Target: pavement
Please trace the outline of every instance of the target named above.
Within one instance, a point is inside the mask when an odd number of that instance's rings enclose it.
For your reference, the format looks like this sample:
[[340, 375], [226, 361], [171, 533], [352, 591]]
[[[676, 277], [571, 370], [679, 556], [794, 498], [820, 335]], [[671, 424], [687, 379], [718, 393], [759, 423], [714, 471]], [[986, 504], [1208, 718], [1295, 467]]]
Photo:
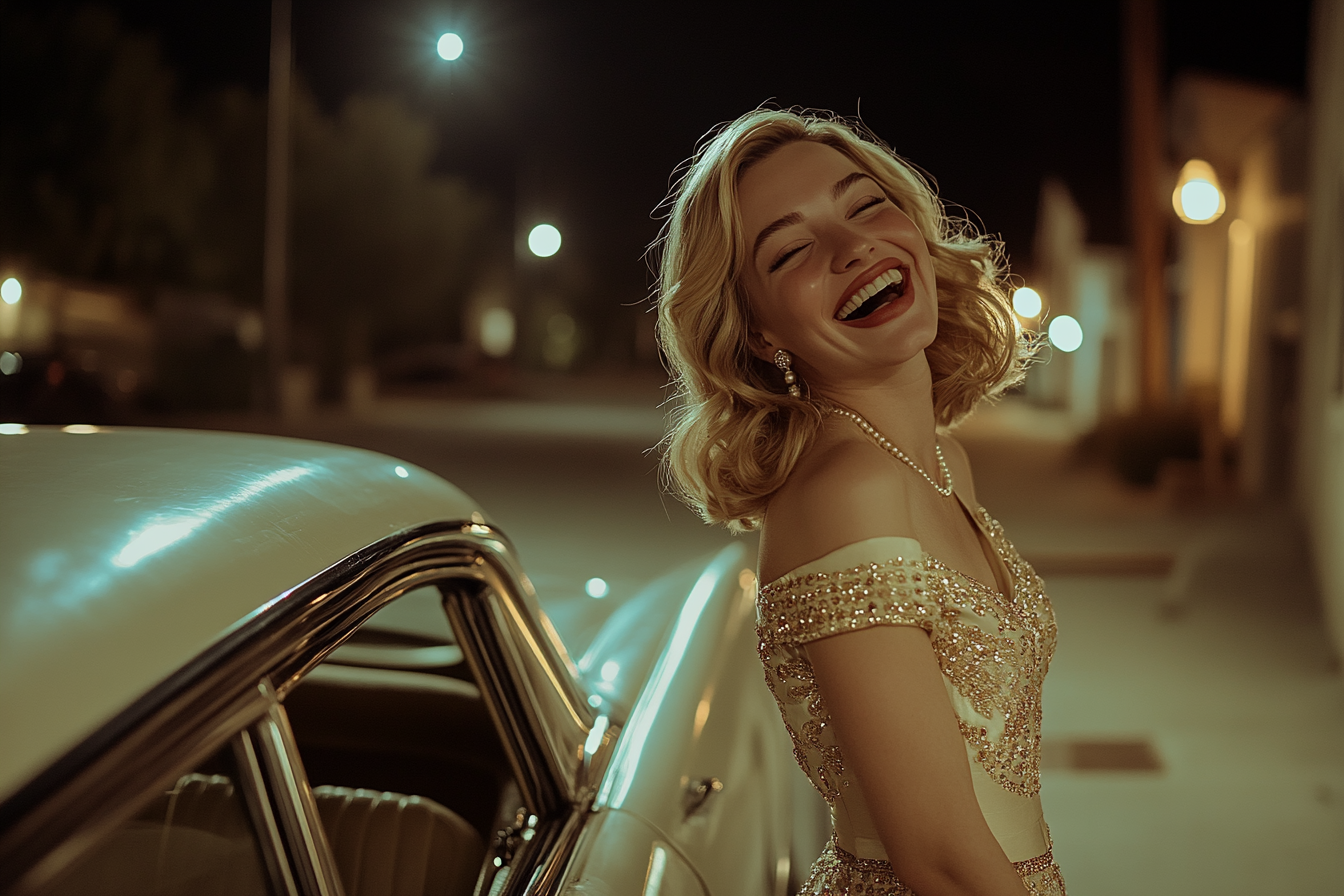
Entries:
[[[1344, 679], [1326, 632], [1301, 526], [1286, 502], [1126, 487], [1102, 468], [1075, 460], [1072, 433], [1061, 415], [1010, 402], [981, 410], [956, 432], [973, 460], [978, 497], [1044, 576], [1059, 622], [1059, 645], [1046, 683], [1042, 794], [1059, 861], [1073, 896], [1287, 894], [1344, 896]], [[174, 419], [174, 424], [280, 433], [361, 445], [403, 457], [448, 476], [498, 514], [529, 566], [545, 570], [537, 588], [576, 588], [598, 569], [618, 589], [681, 557], [700, 554], [725, 540], [660, 491], [652, 447], [662, 433], [661, 379], [649, 376], [518, 390], [513, 398], [481, 402], [459, 396], [405, 395], [380, 401], [355, 414], [330, 412], [291, 422], [216, 415]]]
[[1127, 894], [1344, 894], [1344, 682], [1323, 621], [1303, 531], [1293, 509], [1281, 501], [1244, 501], [1228, 495], [1177, 498], [1171, 491], [1129, 489], [1100, 468], [1075, 462], [1069, 432], [1055, 414], [1009, 404], [980, 412], [956, 433], [971, 455], [980, 501], [1000, 520], [1025, 557], [1038, 563], [1057, 614], [1060, 641], [1045, 687], [1043, 803], [1071, 895], [1100, 896]]

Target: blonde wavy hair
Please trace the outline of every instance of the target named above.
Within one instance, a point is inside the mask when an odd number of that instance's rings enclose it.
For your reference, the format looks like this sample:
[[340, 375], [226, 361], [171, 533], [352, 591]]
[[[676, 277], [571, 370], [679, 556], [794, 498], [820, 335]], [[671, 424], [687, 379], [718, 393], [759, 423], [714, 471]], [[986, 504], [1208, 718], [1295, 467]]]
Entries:
[[738, 185], [746, 169], [789, 143], [807, 140], [831, 146], [876, 180], [888, 197], [913, 220], [927, 241], [934, 268], [938, 300], [938, 333], [925, 352], [932, 371], [935, 419], [942, 428], [956, 424], [982, 400], [1021, 380], [1034, 340], [1016, 324], [1006, 288], [1006, 271], [1001, 244], [979, 233], [967, 220], [950, 217], [929, 180], [862, 126], [823, 112], [757, 109], [713, 131], [699, 147], [669, 196], [671, 211], [654, 250], [659, 253], [658, 336], [677, 388], [663, 459], [671, 489], [706, 520], [739, 533], [759, 527], [771, 496], [782, 486], [819, 431], [825, 414], [816, 402], [787, 395], [780, 370], [751, 353], [752, 312], [741, 277], [748, 252], [739, 210]]

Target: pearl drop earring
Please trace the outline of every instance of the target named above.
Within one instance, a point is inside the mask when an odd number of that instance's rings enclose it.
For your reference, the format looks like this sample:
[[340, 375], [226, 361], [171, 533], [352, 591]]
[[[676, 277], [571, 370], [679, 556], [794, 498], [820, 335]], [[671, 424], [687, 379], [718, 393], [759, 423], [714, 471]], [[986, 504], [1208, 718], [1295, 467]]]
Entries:
[[773, 358], [775, 364], [783, 373], [789, 396], [797, 398], [801, 397], [801, 391], [797, 383], [797, 376], [792, 369], [792, 357], [786, 350], [778, 349]]

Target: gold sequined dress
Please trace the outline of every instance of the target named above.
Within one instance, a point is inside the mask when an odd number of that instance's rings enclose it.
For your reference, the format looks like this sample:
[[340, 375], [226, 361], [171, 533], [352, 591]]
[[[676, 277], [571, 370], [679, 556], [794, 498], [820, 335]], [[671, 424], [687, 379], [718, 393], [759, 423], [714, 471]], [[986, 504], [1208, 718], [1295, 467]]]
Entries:
[[1064, 896], [1064, 882], [1053, 857], [1039, 798], [1039, 758], [1042, 685], [1057, 637], [1054, 615], [1040, 579], [1009, 542], [999, 524], [982, 509], [967, 511], [990, 545], [1011, 592], [1006, 595], [929, 557], [914, 538], [878, 537], [845, 546], [760, 588], [757, 605], [760, 655], [800, 766], [831, 807], [835, 835], [815, 864], [803, 892], [815, 896], [849, 894], [869, 896], [914, 896], [893, 872], [859, 788], [850, 777], [803, 647], [813, 640], [876, 625], [913, 625], [928, 631], [964, 740], [977, 799], [988, 825], [1030, 893]]

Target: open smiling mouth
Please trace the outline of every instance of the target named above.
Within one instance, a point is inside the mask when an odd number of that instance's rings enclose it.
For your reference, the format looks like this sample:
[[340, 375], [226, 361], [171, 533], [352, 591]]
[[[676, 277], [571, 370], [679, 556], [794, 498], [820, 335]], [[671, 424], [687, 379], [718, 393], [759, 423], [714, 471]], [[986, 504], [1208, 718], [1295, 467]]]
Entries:
[[885, 305], [902, 297], [904, 293], [906, 280], [904, 269], [894, 268], [885, 272], [873, 281], [860, 289], [848, 299], [835, 316], [836, 321], [853, 321], [862, 319], [870, 315]]

